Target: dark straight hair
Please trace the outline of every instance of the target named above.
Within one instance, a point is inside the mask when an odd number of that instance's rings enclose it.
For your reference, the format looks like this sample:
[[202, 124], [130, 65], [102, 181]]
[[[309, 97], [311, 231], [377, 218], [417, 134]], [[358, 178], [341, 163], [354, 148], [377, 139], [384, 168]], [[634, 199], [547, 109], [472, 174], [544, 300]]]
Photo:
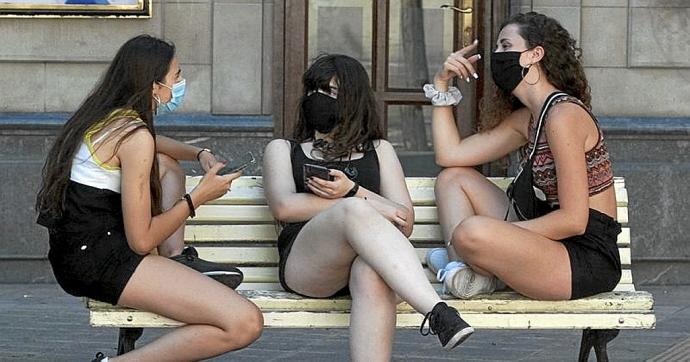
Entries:
[[293, 136], [299, 142], [313, 140], [315, 129], [311, 127], [305, 118], [302, 105], [309, 94], [320, 89], [330, 93], [330, 82], [333, 77], [338, 85], [338, 114], [340, 118], [333, 132], [334, 143], [329, 147], [321, 150], [324, 155], [329, 158], [335, 158], [344, 157], [354, 151], [360, 152], [370, 148], [373, 141], [384, 138], [380, 120], [377, 112], [375, 98], [367, 72], [360, 62], [350, 56], [338, 54], [323, 54], [314, 59], [312, 64], [303, 75], [303, 94], [298, 107], [299, 114]]
[[[175, 53], [175, 48], [173, 44], [148, 35], [139, 35], [127, 41], [118, 51], [110, 65], [93, 90], [76, 111], [61, 128], [50, 150], [42, 171], [42, 181], [35, 205], [36, 211], [56, 219], [61, 217], [64, 206], [66, 189], [69, 181], [73, 159], [88, 130], [115, 110], [134, 110], [155, 139], [152, 106], [153, 102], [152, 91], [154, 82], [163, 82]], [[161, 188], [158, 173], [158, 163], [154, 154], [150, 178], [151, 202], [151, 211], [153, 215], [161, 214]], [[141, 126], [129, 131], [121, 137], [116, 146], [114, 153], [127, 138]]]

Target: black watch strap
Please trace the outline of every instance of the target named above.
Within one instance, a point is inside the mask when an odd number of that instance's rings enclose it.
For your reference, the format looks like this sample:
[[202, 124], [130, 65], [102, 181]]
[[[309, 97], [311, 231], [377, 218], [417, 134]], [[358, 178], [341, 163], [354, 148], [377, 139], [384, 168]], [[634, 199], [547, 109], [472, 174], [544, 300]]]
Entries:
[[354, 186], [344, 195], [344, 198], [353, 197], [355, 196], [359, 189], [359, 184], [356, 182], [354, 182]]

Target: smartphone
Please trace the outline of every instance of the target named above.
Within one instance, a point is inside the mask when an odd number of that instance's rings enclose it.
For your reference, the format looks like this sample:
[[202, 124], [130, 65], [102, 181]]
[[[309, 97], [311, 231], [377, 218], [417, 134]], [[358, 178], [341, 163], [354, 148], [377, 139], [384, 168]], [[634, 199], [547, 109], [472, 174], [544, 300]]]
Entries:
[[243, 157], [233, 161], [234, 162], [228, 162], [222, 169], [218, 171], [217, 175], [222, 175], [234, 173], [243, 170], [247, 167], [255, 163], [256, 162], [255, 158], [251, 152], [247, 152]]
[[325, 167], [317, 165], [311, 164], [303, 164], [303, 176], [305, 183], [308, 178], [313, 177], [317, 177], [327, 181], [333, 181], [334, 177], [329, 174], [329, 169]]

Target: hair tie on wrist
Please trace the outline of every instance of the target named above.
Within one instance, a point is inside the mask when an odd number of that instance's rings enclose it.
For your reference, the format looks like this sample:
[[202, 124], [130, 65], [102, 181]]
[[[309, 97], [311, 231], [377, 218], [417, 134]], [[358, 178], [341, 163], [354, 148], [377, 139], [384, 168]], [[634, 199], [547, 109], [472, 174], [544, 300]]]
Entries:
[[200, 161], [200, 156], [202, 152], [208, 152], [212, 154], [212, 152], [211, 150], [207, 148], [205, 148], [201, 149], [201, 150], [197, 152], [196, 157], [197, 160]]
[[450, 86], [447, 92], [442, 92], [438, 90], [431, 84], [425, 84], [423, 88], [426, 98], [430, 99], [433, 106], [454, 106], [458, 104], [463, 97], [460, 91], [457, 87]]

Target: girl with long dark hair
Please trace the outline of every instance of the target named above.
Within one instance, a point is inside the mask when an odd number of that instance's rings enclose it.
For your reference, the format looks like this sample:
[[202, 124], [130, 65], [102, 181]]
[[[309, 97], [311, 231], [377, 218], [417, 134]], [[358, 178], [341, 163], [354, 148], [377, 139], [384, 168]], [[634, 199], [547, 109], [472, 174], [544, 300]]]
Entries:
[[[448, 82], [456, 76], [467, 82], [478, 77], [473, 66], [481, 57], [474, 53], [476, 43], [450, 55], [435, 77], [431, 96], [434, 104], [432, 130], [437, 163], [445, 168], [437, 178], [436, 192], [440, 223], [449, 248], [432, 250], [427, 256], [428, 262], [436, 269], [447, 290], [462, 298], [495, 290], [497, 277], [518, 292], [532, 298], [551, 300], [574, 299], [612, 290], [620, 280], [621, 268], [616, 240], [621, 227], [616, 221], [616, 200], [613, 185], [612, 166], [602, 133], [590, 107], [590, 91], [574, 40], [556, 20], [541, 14], [531, 12], [514, 16], [503, 24], [491, 57], [491, 72], [496, 87], [483, 102], [480, 132], [464, 139], [458, 133], [452, 108], [446, 103], [433, 99], [449, 92]], [[473, 168], [478, 165], [498, 159], [517, 149], [522, 149], [521, 170], [506, 194]], [[532, 186], [543, 192], [538, 198]]]
[[[292, 140], [277, 139], [269, 143], [264, 154], [264, 186], [272, 214], [284, 224], [278, 240], [280, 282], [285, 290], [309, 297], [324, 298], [336, 295], [352, 294], [350, 337], [351, 358], [356, 361], [390, 360], [395, 329], [398, 295], [429, 319], [431, 331], [437, 334], [444, 348], [450, 351], [474, 331], [460, 316], [456, 310], [443, 303], [427, 279], [414, 249], [407, 238], [412, 232], [414, 214], [401, 165], [391, 144], [384, 140], [372, 90], [365, 69], [356, 59], [343, 55], [322, 55], [316, 59], [303, 76], [304, 91], [299, 108], [299, 116]], [[309, 173], [310, 164], [329, 169], [319, 176]]]
[[[129, 40], [121, 47], [98, 85], [61, 129], [44, 165], [42, 184], [37, 199], [38, 222], [49, 229], [50, 243], [49, 259], [58, 283], [70, 294], [156, 313], [187, 324], [149, 344], [112, 360], [161, 360], [171, 356], [181, 360], [196, 360], [211, 357], [246, 346], [258, 338], [262, 329], [262, 315], [257, 307], [232, 290], [188, 267], [215, 266], [187, 255], [176, 261], [154, 254], [181, 248], [180, 242], [166, 243], [183, 225], [188, 216], [193, 216], [195, 208], [226, 193], [231, 183], [240, 174], [216, 175], [222, 165], [207, 152], [155, 134], [154, 114], [164, 109], [173, 110], [181, 101], [183, 81], [173, 44], [144, 34]], [[197, 186], [188, 194], [184, 194], [184, 175], [169, 168], [176, 165], [175, 159], [191, 159], [198, 158], [208, 170]], [[229, 273], [225, 284], [237, 285], [242, 274]], [[166, 206], [165, 193], [181, 192]], [[96, 360], [108, 360], [99, 353]]]

